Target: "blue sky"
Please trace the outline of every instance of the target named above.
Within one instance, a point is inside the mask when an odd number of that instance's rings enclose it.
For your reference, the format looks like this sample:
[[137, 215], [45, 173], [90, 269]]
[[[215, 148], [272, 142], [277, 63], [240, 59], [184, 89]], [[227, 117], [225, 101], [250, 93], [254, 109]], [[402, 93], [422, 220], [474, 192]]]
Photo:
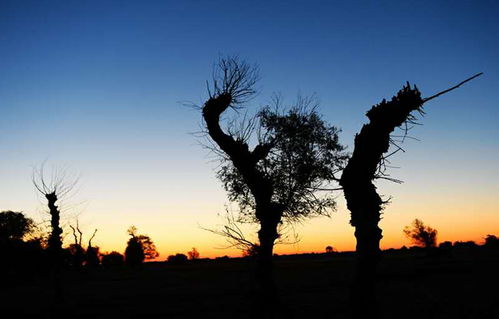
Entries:
[[[365, 111], [383, 98], [389, 98], [407, 81], [417, 84], [426, 97], [478, 72], [485, 72], [484, 76], [451, 93], [427, 104], [427, 115], [411, 134], [422, 141], [406, 143], [407, 152], [393, 159], [400, 168], [392, 174], [407, 181], [403, 186], [383, 184], [382, 192], [404, 199], [424, 191], [445, 193], [459, 188], [473, 200], [475, 192], [491, 200], [499, 190], [497, 180], [499, 147], [498, 112], [499, 64], [498, 23], [499, 3], [491, 1], [385, 1], [373, 2], [343, 1], [251, 1], [1, 1], [0, 6], [0, 161], [0, 209], [22, 210], [35, 216], [42, 208], [30, 183], [31, 169], [45, 160], [66, 165], [81, 173], [83, 187], [77, 196], [87, 203], [80, 210], [90, 229], [94, 224], [110, 225], [117, 222], [124, 238], [130, 222], [160, 237], [153, 229], [161, 218], [164, 228], [187, 224], [195, 230], [198, 223], [213, 223], [208, 217], [222, 211], [227, 199], [213, 173], [214, 165], [191, 133], [199, 129], [200, 113], [181, 104], [185, 101], [201, 104], [206, 96], [205, 82], [210, 76], [213, 63], [222, 54], [237, 54], [261, 68], [260, 94], [248, 107], [252, 110], [266, 103], [273, 92], [281, 92], [290, 103], [299, 92], [305, 95], [315, 93], [321, 102], [321, 111], [327, 120], [343, 129], [342, 142], [351, 146], [354, 135], [365, 121]], [[200, 232], [200, 241], [208, 239]], [[458, 195], [451, 193], [449, 202]]]

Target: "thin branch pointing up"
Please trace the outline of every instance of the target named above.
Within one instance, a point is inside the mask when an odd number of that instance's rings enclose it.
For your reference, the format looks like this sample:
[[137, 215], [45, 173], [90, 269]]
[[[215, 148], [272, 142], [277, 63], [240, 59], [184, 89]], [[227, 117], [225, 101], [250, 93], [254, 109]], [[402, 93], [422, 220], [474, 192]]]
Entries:
[[472, 80], [477, 77], [481, 76], [484, 73], [482, 72], [479, 73], [469, 78], [450, 88], [440, 92], [436, 94], [429, 97], [423, 99], [423, 103], [424, 103], [439, 96], [449, 92]]

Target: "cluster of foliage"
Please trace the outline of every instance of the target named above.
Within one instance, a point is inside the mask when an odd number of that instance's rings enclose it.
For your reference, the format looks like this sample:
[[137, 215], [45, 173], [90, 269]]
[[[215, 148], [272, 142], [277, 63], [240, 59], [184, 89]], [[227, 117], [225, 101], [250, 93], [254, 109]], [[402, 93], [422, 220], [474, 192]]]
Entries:
[[414, 244], [427, 248], [436, 247], [437, 239], [437, 230], [425, 225], [421, 220], [415, 219], [410, 226], [406, 226], [403, 231], [408, 238], [411, 239]]
[[128, 230], [128, 234], [132, 237], [127, 241], [127, 246], [125, 252], [125, 264], [133, 266], [139, 265], [146, 259], [154, 259], [160, 255], [156, 249], [155, 245], [149, 236], [137, 234], [137, 229], [135, 226], [131, 226]]
[[[284, 112], [279, 98], [274, 98], [273, 107], [265, 107], [258, 112], [255, 118], [235, 129], [229, 128], [230, 134], [238, 140], [246, 142], [253, 136], [252, 132], [257, 132], [257, 137], [259, 144], [268, 146], [270, 150], [266, 157], [256, 163], [257, 170], [263, 173], [266, 179], [272, 185], [273, 191], [271, 197], [271, 201], [284, 208], [283, 219], [290, 221], [298, 221], [308, 216], [321, 215], [327, 215], [336, 208], [336, 203], [331, 193], [316, 193], [336, 179], [336, 175], [340, 170], [347, 158], [343, 147], [339, 142], [338, 137], [339, 129], [326, 123], [316, 110], [317, 106], [313, 98], [299, 97], [297, 103]], [[222, 163], [217, 174], [228, 194], [229, 200], [238, 203], [242, 214], [250, 221], [257, 221], [254, 214], [256, 207], [255, 199], [244, 177], [231, 159], [223, 156]]]

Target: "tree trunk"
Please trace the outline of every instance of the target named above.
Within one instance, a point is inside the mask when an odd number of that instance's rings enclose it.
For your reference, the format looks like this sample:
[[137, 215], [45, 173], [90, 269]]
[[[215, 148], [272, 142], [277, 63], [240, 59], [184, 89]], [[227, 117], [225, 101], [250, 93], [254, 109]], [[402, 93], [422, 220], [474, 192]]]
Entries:
[[280, 213], [278, 213], [274, 210], [272, 211], [268, 210], [265, 214], [261, 215], [259, 210], [257, 215], [261, 217], [261, 227], [258, 233], [259, 241], [260, 244], [257, 256], [256, 274], [257, 288], [257, 304], [259, 317], [264, 318], [274, 318], [276, 315], [276, 311], [279, 303], [276, 285], [274, 277], [273, 252], [275, 241], [279, 236], [277, 230], [278, 225], [280, 221]]
[[54, 313], [57, 309], [57, 305], [62, 302], [62, 287], [60, 275], [63, 260], [62, 259], [62, 238], [61, 240], [62, 229], [60, 226], [60, 212], [58, 208], [55, 204], [58, 199], [56, 193], [52, 192], [45, 195], [45, 196], [48, 201], [49, 212], [51, 216], [51, 233], [48, 240], [48, 247], [49, 255], [52, 265], [51, 273], [54, 292], [53, 301]]
[[379, 318], [376, 300], [376, 275], [380, 254], [379, 244], [382, 237], [382, 232], [378, 225], [382, 208], [383, 202], [376, 190], [373, 180], [378, 177], [384, 154], [388, 151], [390, 144], [390, 135], [396, 127], [400, 126], [405, 122], [413, 119], [411, 112], [417, 110], [422, 111], [421, 107], [424, 102], [421, 98], [420, 93], [416, 87], [411, 88], [409, 84], [388, 102], [384, 100], [379, 104], [372, 107], [366, 114], [369, 119], [369, 123], [364, 125], [355, 138], [353, 154], [344, 170], [340, 181], [348, 207], [351, 213], [351, 225], [355, 227], [355, 235], [357, 242], [356, 250], [357, 256], [356, 272], [351, 294], [351, 302], [354, 313], [354, 318]]

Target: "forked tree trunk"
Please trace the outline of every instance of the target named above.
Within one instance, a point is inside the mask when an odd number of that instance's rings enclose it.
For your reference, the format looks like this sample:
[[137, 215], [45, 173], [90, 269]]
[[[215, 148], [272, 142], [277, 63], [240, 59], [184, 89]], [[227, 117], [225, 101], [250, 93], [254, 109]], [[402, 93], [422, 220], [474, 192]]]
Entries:
[[228, 156], [243, 178], [254, 198], [256, 205], [255, 216], [259, 222], [261, 227], [258, 233], [260, 244], [257, 256], [256, 277], [258, 290], [256, 298], [259, 316], [263, 318], [273, 318], [277, 301], [277, 296], [273, 273], [273, 264], [272, 260], [274, 243], [278, 236], [277, 228], [282, 216], [282, 210], [279, 205], [271, 201], [273, 190], [272, 184], [258, 168], [257, 163], [266, 157], [270, 149], [270, 145], [260, 144], [250, 151], [248, 146], [244, 141], [236, 140], [222, 130], [219, 123], [221, 114], [229, 107], [232, 99], [230, 95], [224, 94], [217, 97], [211, 98], [206, 102], [203, 108], [203, 115], [209, 135], [215, 142]]

